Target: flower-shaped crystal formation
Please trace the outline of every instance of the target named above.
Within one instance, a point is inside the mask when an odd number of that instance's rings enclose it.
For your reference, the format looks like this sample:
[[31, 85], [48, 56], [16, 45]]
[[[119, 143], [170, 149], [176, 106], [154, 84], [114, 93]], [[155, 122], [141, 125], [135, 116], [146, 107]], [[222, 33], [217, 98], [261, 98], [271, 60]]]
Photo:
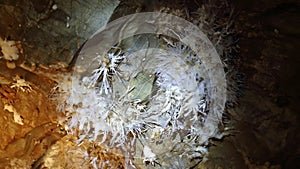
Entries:
[[[125, 59], [125, 56], [120, 54], [120, 51], [118, 54], [110, 53], [109, 52], [107, 57], [103, 57], [99, 55], [95, 58], [99, 61], [100, 67], [92, 71], [92, 75], [86, 79], [85, 78], [85, 82], [88, 86], [89, 87], [93, 87], [98, 85], [100, 95], [101, 94], [104, 92], [107, 95], [112, 92], [112, 87], [110, 81], [113, 75], [119, 75], [118, 68], [117, 68], [120, 63]], [[98, 83], [99, 81], [100, 83], [100, 84]]]

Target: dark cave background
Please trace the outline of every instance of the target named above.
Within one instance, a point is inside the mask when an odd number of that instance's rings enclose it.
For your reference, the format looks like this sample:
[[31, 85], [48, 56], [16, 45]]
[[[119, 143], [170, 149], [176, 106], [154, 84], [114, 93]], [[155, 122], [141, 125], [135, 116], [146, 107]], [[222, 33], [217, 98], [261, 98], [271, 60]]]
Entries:
[[[237, 69], [243, 76], [243, 87], [238, 99], [238, 105], [229, 110], [236, 130], [234, 134], [220, 141], [216, 141], [216, 146], [212, 146], [209, 164], [210, 168], [216, 168], [220, 166], [224, 168], [249, 168], [245, 161], [245, 157], [255, 164], [278, 165], [286, 169], [300, 169], [300, 137], [299, 132], [300, 123], [299, 119], [300, 115], [300, 59], [299, 55], [300, 39], [300, 2], [296, 0], [232, 0], [232, 4], [235, 8], [236, 13], [235, 24], [237, 28], [239, 40], [238, 44], [240, 48]], [[80, 47], [101, 25], [93, 24], [103, 22], [103, 18], [99, 14], [108, 16], [116, 4], [108, 0], [57, 1], [53, 0], [0, 0], [0, 36], [4, 38], [21, 41], [24, 51], [22, 58], [27, 61], [45, 65], [55, 62], [60, 61], [70, 64], [75, 53]], [[142, 11], [151, 11], [159, 2], [145, 0], [137, 2], [121, 1], [116, 10], [128, 14], [140, 9]], [[194, 2], [190, 1], [184, 1], [187, 7], [192, 9]], [[57, 4], [58, 9], [53, 10], [53, 4]], [[173, 2], [164, 1], [165, 4], [173, 4]]]

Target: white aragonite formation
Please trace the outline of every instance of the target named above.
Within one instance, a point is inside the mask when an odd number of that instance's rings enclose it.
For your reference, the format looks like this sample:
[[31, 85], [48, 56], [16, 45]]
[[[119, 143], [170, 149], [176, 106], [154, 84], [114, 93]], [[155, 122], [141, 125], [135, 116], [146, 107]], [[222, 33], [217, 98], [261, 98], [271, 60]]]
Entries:
[[[223, 135], [218, 129], [224, 109], [226, 100], [226, 83], [224, 67], [214, 46], [198, 27], [181, 18], [169, 14], [155, 13], [143, 13], [126, 16], [110, 23], [103, 31], [93, 36], [84, 46], [79, 56], [76, 66], [86, 67], [86, 72], [73, 74], [69, 79], [68, 83], [63, 82], [57, 86], [59, 108], [65, 112], [69, 119], [64, 125], [70, 134], [78, 134], [79, 142], [84, 139], [104, 144], [108, 147], [113, 146], [120, 146], [131, 155], [127, 158], [132, 157], [136, 166], [145, 164], [158, 165], [169, 168], [174, 165], [180, 168], [188, 166], [191, 160], [204, 158], [207, 153], [206, 147], [210, 138], [219, 138]], [[178, 163], [167, 164], [165, 159], [172, 158]], [[133, 152], [127, 149], [128, 145], [135, 148]], [[122, 48], [122, 43], [127, 43], [126, 48]], [[121, 45], [113, 47], [118, 41]], [[148, 38], [140, 40], [144, 35]], [[153, 43], [157, 45], [150, 47]], [[148, 34], [161, 36], [152, 36]]]

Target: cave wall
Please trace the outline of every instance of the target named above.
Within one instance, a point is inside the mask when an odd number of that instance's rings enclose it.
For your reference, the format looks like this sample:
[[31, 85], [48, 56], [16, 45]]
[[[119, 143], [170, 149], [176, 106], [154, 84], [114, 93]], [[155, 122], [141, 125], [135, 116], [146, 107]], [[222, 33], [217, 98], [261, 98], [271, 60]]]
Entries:
[[[254, 0], [240, 1], [232, 1], [237, 13], [234, 24], [238, 25], [240, 52], [238, 70], [244, 74], [243, 80], [244, 88], [239, 97], [239, 104], [229, 111], [235, 130], [231, 137], [226, 138], [210, 149], [211, 153], [210, 160], [207, 165], [211, 167], [236, 168], [254, 167], [250, 163], [267, 166], [271, 165], [289, 169], [299, 168], [300, 152], [298, 143], [300, 142], [299, 129], [300, 95], [299, 72], [300, 66], [299, 49], [300, 27], [299, 18], [300, 5], [296, 0], [285, 1], [281, 0]], [[88, 38], [108, 21], [110, 16], [118, 4], [118, 1], [100, 1], [96, 0], [90, 1], [61, 1], [47, 0], [42, 2], [35, 0], [26, 1], [10, 0], [1, 0], [0, 5], [0, 37], [22, 42], [24, 50], [23, 58], [27, 61], [46, 65], [53, 62], [61, 61], [69, 64], [74, 54]], [[128, 13], [143, 10], [150, 11], [153, 9], [146, 5], [154, 3], [146, 1], [141, 4], [129, 5], [123, 2], [127, 7]]]
[[112, 0], [70, 1], [61, 1], [47, 0], [43, 1], [33, 0], [4, 0], [0, 2], [0, 14], [1, 18], [0, 23], [0, 31], [2, 39], [8, 39], [16, 41], [21, 41], [24, 51], [24, 57], [28, 62], [39, 63], [47, 65], [50, 63], [62, 61], [62, 62], [71, 63], [72, 57], [84, 42], [99, 29], [106, 24], [114, 9], [119, 2], [116, 0]]

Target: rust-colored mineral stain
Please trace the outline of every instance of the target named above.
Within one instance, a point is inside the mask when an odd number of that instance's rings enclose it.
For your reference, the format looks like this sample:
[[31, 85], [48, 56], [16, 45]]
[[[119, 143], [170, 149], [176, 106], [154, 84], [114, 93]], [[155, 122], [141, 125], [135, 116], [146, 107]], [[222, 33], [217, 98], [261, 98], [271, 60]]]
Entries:
[[[66, 134], [58, 127], [57, 120], [58, 116], [62, 116], [61, 113], [56, 112], [56, 106], [49, 99], [48, 91], [40, 86], [49, 86], [49, 79], [45, 78], [38, 78], [38, 83], [36, 86], [37, 80], [36, 76], [33, 71], [32, 73], [20, 68], [16, 68], [13, 72], [4, 67], [0, 66], [0, 143], [0, 168], [7, 167], [9, 166], [15, 168], [23, 161], [25, 165], [30, 165], [44, 154], [51, 145]], [[22, 82], [28, 82], [28, 87], [30, 86], [31, 90], [21, 90], [19, 86], [11, 87], [17, 82], [13, 80], [16, 75], [20, 75], [25, 80]], [[24, 122], [21, 124], [16, 122], [14, 118], [14, 114], [14, 110]], [[29, 79], [35, 79], [35, 81], [26, 81]], [[5, 64], [3, 60], [1, 64], [1, 65]], [[12, 159], [18, 159], [15, 161]]]

